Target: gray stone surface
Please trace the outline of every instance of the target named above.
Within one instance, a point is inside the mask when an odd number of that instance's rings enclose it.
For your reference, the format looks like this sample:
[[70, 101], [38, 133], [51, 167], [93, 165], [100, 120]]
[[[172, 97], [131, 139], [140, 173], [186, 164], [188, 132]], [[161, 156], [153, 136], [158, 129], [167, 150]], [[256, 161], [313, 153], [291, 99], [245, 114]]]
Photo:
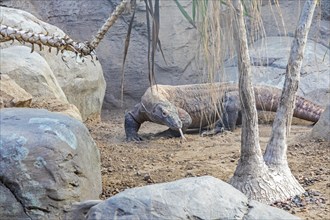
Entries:
[[[296, 27], [299, 20], [300, 14], [306, 0], [299, 1], [295, 0], [279, 0], [278, 2], [280, 6], [278, 7], [275, 5], [269, 5], [269, 1], [263, 1], [267, 3], [262, 8], [261, 12], [262, 14], [262, 18], [266, 34], [266, 36], [288, 36], [293, 37], [295, 32]], [[325, 46], [329, 46], [330, 34], [330, 28], [329, 21], [327, 15], [329, 15], [329, 11], [327, 12], [329, 8], [329, 0], [321, 0], [321, 8], [319, 3], [314, 12], [314, 16], [312, 22], [308, 38], [315, 40]]]
[[31, 104], [32, 99], [32, 95], [28, 93], [6, 74], [1, 74], [0, 77], [0, 108], [17, 107], [29, 107]]
[[[196, 32], [180, 13], [174, 1], [160, 1], [162, 9], [160, 16], [161, 27], [160, 32], [160, 37], [168, 65], [165, 64], [159, 52], [156, 53], [156, 58], [157, 64], [155, 67], [157, 74], [157, 82], [163, 84], [179, 84], [196, 83], [200, 81], [199, 71], [194, 62], [196, 54], [196, 43], [197, 41]], [[11, 1], [5, 0], [3, 4], [8, 6], [22, 9], [28, 11], [37, 16], [44, 21], [57, 26], [63, 30], [74, 39], [80, 41], [90, 40], [121, 0], [100, 0], [94, 1], [84, 0], [80, 0], [79, 3], [75, 0], [43, 0], [41, 5], [38, 0]], [[125, 71], [124, 107], [131, 107], [137, 102], [149, 86], [147, 62], [147, 31], [145, 17], [145, 7], [143, 1], [137, 1], [138, 4], [135, 23], [133, 27], [130, 46], [128, 53]], [[116, 24], [112, 27], [96, 51], [102, 65], [107, 84], [106, 93], [104, 101], [105, 107], [109, 108], [115, 106], [120, 108], [120, 95], [121, 73], [124, 45], [124, 40], [126, 36], [130, 14], [126, 14], [120, 17]], [[190, 0], [179, 1], [186, 7], [191, 7]]]
[[36, 97], [46, 97], [50, 99], [57, 99], [65, 103], [68, 103], [67, 99], [65, 95], [53, 73], [45, 59], [37, 53], [30, 53], [31, 49], [25, 46], [12, 46], [12, 47], [1, 49], [0, 57], [1, 73], [9, 75], [15, 82], [27, 92]]
[[284, 211], [274, 207], [266, 205], [262, 203], [255, 201], [253, 201], [253, 200], [249, 202], [249, 211], [247, 214], [244, 218], [245, 219], [254, 219], [258, 220], [269, 219], [283, 219], [287, 220], [294, 219], [301, 219], [296, 216], [294, 216]]
[[27, 219], [58, 219], [63, 215], [65, 210], [74, 202], [90, 199], [97, 199], [102, 189], [101, 183], [100, 160], [99, 151], [85, 126], [80, 122], [70, 117], [57, 113], [52, 113], [46, 110], [22, 108], [8, 108], [0, 110], [0, 193], [0, 219], [18, 219], [22, 217], [30, 217]]
[[[41, 64], [29, 60], [31, 66], [41, 72], [47, 71], [43, 67], [43, 63], [47, 63], [48, 69], [52, 71], [60, 87], [63, 91], [69, 103], [74, 104], [79, 110], [83, 120], [90, 118], [98, 118], [100, 114], [105, 92], [105, 86], [106, 86], [101, 65], [99, 61], [95, 60], [93, 64], [88, 56], [84, 59], [77, 59], [76, 55], [72, 52], [65, 51], [63, 54], [56, 55], [56, 49], [53, 48], [50, 54], [47, 47], [41, 52], [36, 44], [35, 49], [35, 53], [31, 54], [30, 50], [26, 49], [31, 58], [41, 55], [44, 59]], [[27, 30], [32, 30], [38, 33], [46, 33], [53, 34], [57, 36], [63, 36], [66, 34], [61, 30], [54, 26], [44, 22], [38, 19], [30, 13], [23, 11], [9, 8], [1, 7], [1, 13], [2, 23]], [[15, 50], [11, 57], [9, 57], [3, 62], [10, 62], [7, 60], [11, 59], [10, 64], [14, 66], [17, 60], [29, 58], [28, 57], [20, 58], [23, 55], [16, 52]], [[29, 7], [21, 7], [28, 1], [14, 1], [13, 3], [18, 5], [21, 8], [28, 11]], [[35, 4], [36, 2], [41, 8], [48, 4], [47, 2], [31, 1]], [[7, 47], [11, 47], [10, 43], [2, 43], [0, 46], [3, 48]], [[53, 8], [54, 12], [58, 12], [58, 8]], [[1, 54], [6, 51], [2, 49]], [[17, 45], [20, 43], [16, 43], [13, 45]]]
[[[202, 71], [196, 63], [196, 49], [199, 41], [196, 32], [181, 14], [173, 1], [160, 1], [161, 6], [160, 17], [160, 37], [168, 66], [162, 61], [161, 54], [157, 52], [155, 69], [157, 82], [161, 84], [169, 84], [173, 85], [198, 83], [205, 80]], [[78, 4], [77, 0], [41, 0], [28, 0], [13, 1], [9, 0], [3, 0], [3, 5], [19, 8], [30, 12], [44, 21], [59, 27], [69, 34], [73, 39], [81, 41], [90, 40], [113, 10], [120, 0], [100, 0], [94, 1], [80, 0]], [[130, 46], [125, 69], [124, 108], [130, 108], [136, 104], [149, 86], [147, 64], [147, 34], [144, 5], [144, 1], [138, 1], [136, 20], [133, 27]], [[110, 30], [97, 49], [98, 56], [102, 65], [107, 85], [104, 106], [107, 108], [120, 106], [120, 95], [121, 69], [124, 47], [124, 41], [127, 31], [130, 15], [124, 14]], [[267, 36], [293, 36], [296, 27], [303, 1], [290, 1], [282, 0], [280, 4], [280, 12], [275, 5], [269, 5], [267, 0], [263, 5], [262, 10], [264, 26]], [[322, 45], [328, 46], [330, 37], [330, 28], [328, 20], [320, 20], [314, 19], [310, 33], [309, 38], [319, 40]], [[182, 5], [191, 12], [191, 0], [179, 0]], [[328, 6], [327, 1], [322, 1], [322, 13], [325, 14]], [[276, 78], [274, 83], [270, 81], [271, 84], [278, 84], [279, 78]], [[275, 77], [283, 69], [275, 70]], [[281, 66], [286, 65], [286, 61], [281, 63]], [[286, 27], [282, 26], [282, 19]], [[260, 68], [262, 72], [265, 67]]]
[[126, 190], [92, 207], [87, 214], [87, 219], [99, 220], [110, 219], [116, 219], [120, 220], [127, 219], [208, 219], [260, 219], [261, 215], [265, 219], [300, 219], [282, 210], [275, 208], [253, 201], [249, 201], [246, 196], [230, 185], [220, 180], [210, 176], [203, 177], [197, 177], [178, 180], [173, 182], [157, 184], [136, 188]]
[[328, 21], [330, 21], [330, 1], [326, 0], [322, 0], [324, 1], [320, 1], [321, 7], [321, 14], [322, 18]]
[[[291, 44], [293, 38], [289, 37], [269, 37], [256, 42], [250, 46], [250, 54], [252, 66], [253, 82], [255, 84], [263, 84], [272, 85], [282, 89], [285, 78], [286, 67], [289, 56]], [[299, 85], [298, 94], [323, 106], [325, 106], [330, 103], [330, 56], [328, 51], [329, 49], [324, 46], [313, 41], [309, 40], [306, 46], [301, 72], [301, 76]], [[238, 80], [238, 70], [236, 64], [235, 58], [227, 61], [225, 70], [226, 74], [225, 80], [237, 82]]]
[[[82, 117], [79, 111], [75, 105], [69, 103], [53, 72], [44, 58], [37, 53], [31, 53], [31, 48], [24, 46], [13, 46], [1, 50], [0, 57], [1, 72], [2, 76], [1, 83], [1, 89], [5, 94], [0, 99], [7, 99], [7, 104], [4, 104], [4, 107], [27, 107], [44, 108], [54, 112], [61, 112], [82, 121]], [[6, 76], [10, 76], [11, 81], [5, 80]], [[15, 88], [14, 84], [21, 88], [19, 93], [19, 89]], [[29, 102], [23, 102], [29, 96]], [[24, 95], [22, 88], [26, 94]]]
[[313, 127], [311, 135], [313, 138], [322, 139], [328, 141], [330, 141], [330, 103], [322, 114], [319, 120]]

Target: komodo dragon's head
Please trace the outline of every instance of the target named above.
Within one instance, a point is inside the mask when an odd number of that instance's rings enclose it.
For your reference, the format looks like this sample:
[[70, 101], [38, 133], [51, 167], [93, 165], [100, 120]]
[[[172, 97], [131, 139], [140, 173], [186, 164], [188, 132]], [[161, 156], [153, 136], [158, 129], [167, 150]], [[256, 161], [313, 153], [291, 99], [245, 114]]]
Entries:
[[172, 104], [171, 103], [162, 101], [152, 105], [153, 106], [144, 107], [148, 116], [153, 122], [161, 124], [167, 126], [172, 129], [174, 130], [178, 130], [182, 128], [182, 122], [180, 118], [179, 119], [178, 109]]

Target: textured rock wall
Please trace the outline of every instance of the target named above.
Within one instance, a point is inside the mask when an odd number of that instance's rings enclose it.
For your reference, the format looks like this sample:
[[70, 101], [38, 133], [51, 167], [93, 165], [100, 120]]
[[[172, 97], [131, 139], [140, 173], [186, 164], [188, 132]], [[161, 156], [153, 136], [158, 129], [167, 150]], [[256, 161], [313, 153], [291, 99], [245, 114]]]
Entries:
[[[252, 80], [254, 84], [261, 84], [272, 85], [281, 89], [283, 88], [285, 77], [286, 69], [291, 47], [292, 37], [268, 37], [257, 41], [252, 45], [250, 47], [250, 55], [253, 75]], [[311, 40], [307, 41], [307, 42], [301, 70], [301, 75], [298, 92], [299, 95], [325, 107], [326, 105], [330, 103], [330, 57], [327, 52], [328, 48]], [[238, 82], [238, 70], [236, 58], [231, 62], [227, 62], [226, 73], [226, 80]]]
[[[195, 83], [199, 82], [198, 72], [192, 62], [195, 56], [195, 45], [196, 39], [195, 30], [191, 28], [189, 24], [180, 13], [173, 1], [161, 1], [161, 24], [160, 37], [168, 66], [164, 62], [161, 57], [160, 53], [157, 53], [157, 63], [156, 67], [157, 77], [157, 82], [164, 84], [180, 84]], [[82, 0], [78, 1], [74, 0], [42, 1], [36, 0], [14, 1], [4, 0], [2, 4], [11, 7], [15, 7], [28, 11], [42, 19], [44, 21], [57, 26], [62, 29], [74, 39], [82, 41], [91, 39], [92, 35], [96, 33], [106, 19], [120, 1], [118, 0], [102, 0], [92, 1]], [[143, 94], [146, 89], [149, 85], [148, 79], [147, 60], [147, 31], [145, 21], [145, 7], [143, 2], [138, 1], [136, 19], [132, 33], [130, 47], [127, 59], [126, 69], [124, 98], [125, 106], [132, 106]], [[111, 104], [120, 107], [120, 93], [121, 69], [124, 47], [124, 40], [126, 36], [130, 15], [126, 14], [120, 18], [116, 24], [112, 27], [97, 49], [97, 53], [103, 68], [104, 74], [107, 84], [105, 99], [104, 101], [105, 107], [111, 107], [107, 104]]]
[[[156, 58], [156, 78], [158, 83], [175, 85], [197, 83], [203, 81], [201, 70], [195, 65], [197, 36], [196, 32], [180, 13], [173, 1], [161, 1], [161, 21], [160, 37], [168, 65], [164, 63], [159, 52]], [[18, 1], [2, 0], [2, 5], [24, 9], [34, 14], [45, 21], [61, 28], [74, 39], [80, 41], [89, 40], [121, 0], [96, 0], [92, 1], [84, 0], [77, 1], [73, 0], [24, 0]], [[147, 74], [147, 43], [146, 39], [147, 33], [145, 19], [144, 1], [138, 1], [136, 21], [133, 27], [129, 52], [127, 57], [124, 96], [124, 107], [130, 107], [136, 103], [149, 85]], [[120, 95], [121, 69], [123, 54], [124, 41], [126, 34], [130, 15], [126, 14], [120, 17], [118, 21], [110, 30], [97, 49], [97, 53], [103, 69], [107, 85], [104, 103], [104, 107], [120, 106]], [[292, 37], [304, 2], [300, 1], [280, 1], [282, 17], [277, 13], [274, 5], [263, 4], [263, 19], [267, 36], [282, 36], [286, 33]], [[324, 45], [328, 46], [330, 31], [328, 20], [315, 19], [313, 23], [310, 35], [311, 38], [316, 38]], [[323, 1], [322, 8], [323, 19], [329, 19], [327, 15], [327, 1]], [[189, 0], [179, 0], [188, 10], [191, 5]], [[285, 26], [285, 32], [282, 24], [282, 18]], [[316, 14], [322, 10], [317, 8]]]

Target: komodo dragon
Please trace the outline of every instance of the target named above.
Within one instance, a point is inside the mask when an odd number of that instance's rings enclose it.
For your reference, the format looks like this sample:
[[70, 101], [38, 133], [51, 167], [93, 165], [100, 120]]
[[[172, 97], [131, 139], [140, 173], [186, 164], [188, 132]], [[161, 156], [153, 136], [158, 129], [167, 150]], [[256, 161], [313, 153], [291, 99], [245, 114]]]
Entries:
[[[125, 132], [127, 141], [141, 141], [142, 139], [138, 134], [138, 130], [143, 122], [148, 121], [168, 126], [170, 132], [179, 134], [183, 137], [183, 132], [188, 129], [205, 127], [216, 122], [216, 130], [219, 131], [223, 129], [234, 130], [237, 124], [239, 124], [240, 106], [238, 92], [238, 85], [231, 83], [214, 83], [212, 84], [198, 84], [174, 86], [164, 85], [156, 85], [149, 88], [141, 98], [141, 102], [135, 105], [133, 109], [125, 113]], [[265, 86], [255, 86], [254, 89], [257, 109], [265, 111], [276, 111], [281, 94], [281, 90], [273, 87]], [[320, 106], [309, 101], [297, 95], [294, 113], [294, 117], [314, 122], [317, 122], [324, 109]]]

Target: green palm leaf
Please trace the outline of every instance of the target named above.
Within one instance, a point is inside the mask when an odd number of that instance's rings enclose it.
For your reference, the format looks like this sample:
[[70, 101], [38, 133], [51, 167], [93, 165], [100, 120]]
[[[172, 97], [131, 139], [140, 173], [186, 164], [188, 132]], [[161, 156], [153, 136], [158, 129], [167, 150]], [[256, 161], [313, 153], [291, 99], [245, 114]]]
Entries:
[[[182, 14], [193, 27], [196, 28], [195, 21], [194, 23], [195, 17], [195, 13], [193, 8], [193, 19], [192, 19], [184, 8], [179, 2], [178, 0], [174, 0], [174, 1], [181, 12]], [[195, 0], [193, 2], [193, 7], [196, 3]]]

